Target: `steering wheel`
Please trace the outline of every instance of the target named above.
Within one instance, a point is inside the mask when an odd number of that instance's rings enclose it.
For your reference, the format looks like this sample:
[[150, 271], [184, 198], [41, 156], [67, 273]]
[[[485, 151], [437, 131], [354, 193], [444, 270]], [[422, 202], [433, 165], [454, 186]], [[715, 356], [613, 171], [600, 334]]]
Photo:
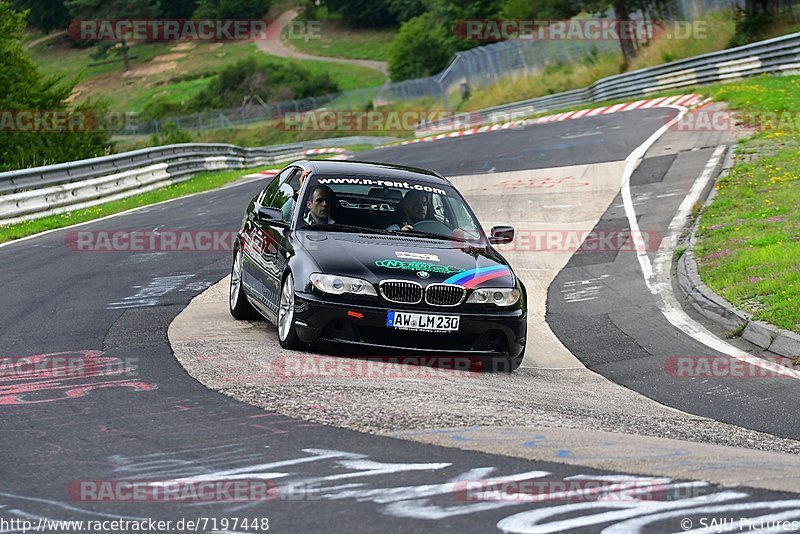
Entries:
[[452, 233], [452, 229], [439, 221], [426, 219], [419, 221], [412, 226], [414, 230], [434, 234], [448, 236]]

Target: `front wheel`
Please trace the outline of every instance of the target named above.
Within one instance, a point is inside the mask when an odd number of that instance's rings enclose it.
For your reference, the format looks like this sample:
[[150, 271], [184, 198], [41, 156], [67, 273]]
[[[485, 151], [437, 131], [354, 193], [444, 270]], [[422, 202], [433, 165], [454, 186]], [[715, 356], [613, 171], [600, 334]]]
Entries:
[[297, 335], [294, 322], [295, 304], [295, 300], [293, 276], [290, 272], [285, 278], [282, 286], [279, 305], [278, 318], [278, 327], [279, 343], [282, 348], [287, 349], [299, 349], [302, 345]]
[[235, 254], [231, 272], [230, 288], [229, 293], [229, 309], [231, 314], [235, 319], [240, 320], [256, 319], [260, 316], [247, 299], [243, 287], [242, 279], [243, 267], [243, 258], [241, 250], [237, 250]]

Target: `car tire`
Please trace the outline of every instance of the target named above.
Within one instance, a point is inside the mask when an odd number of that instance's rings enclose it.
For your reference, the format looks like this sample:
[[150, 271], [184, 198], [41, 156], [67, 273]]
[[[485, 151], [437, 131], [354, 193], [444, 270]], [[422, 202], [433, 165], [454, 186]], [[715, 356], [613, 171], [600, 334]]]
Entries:
[[281, 289], [277, 322], [279, 343], [282, 348], [287, 349], [300, 349], [303, 345], [298, 338], [294, 322], [295, 300], [293, 274], [289, 272], [284, 279]]
[[243, 271], [242, 267], [243, 259], [241, 250], [237, 249], [234, 256], [233, 264], [231, 270], [231, 277], [229, 293], [229, 309], [232, 317], [238, 320], [250, 320], [259, 318], [259, 314], [249, 302], [243, 289], [242, 276]]

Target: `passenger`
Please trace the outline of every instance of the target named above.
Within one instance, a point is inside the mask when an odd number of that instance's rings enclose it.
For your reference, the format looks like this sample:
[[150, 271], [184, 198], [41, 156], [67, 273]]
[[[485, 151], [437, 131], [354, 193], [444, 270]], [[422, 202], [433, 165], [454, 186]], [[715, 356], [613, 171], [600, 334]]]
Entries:
[[281, 208], [282, 216], [283, 220], [290, 221], [292, 211], [296, 203], [299, 192], [301, 189], [306, 177], [310, 174], [311, 170], [303, 170], [299, 177], [299, 184], [297, 189], [294, 193], [293, 197], [289, 199], [285, 202]]

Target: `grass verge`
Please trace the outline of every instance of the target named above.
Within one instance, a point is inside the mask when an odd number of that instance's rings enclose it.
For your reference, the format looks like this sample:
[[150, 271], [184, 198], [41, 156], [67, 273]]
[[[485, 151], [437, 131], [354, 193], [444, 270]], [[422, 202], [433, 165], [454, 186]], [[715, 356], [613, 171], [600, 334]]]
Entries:
[[341, 21], [328, 19], [320, 21], [319, 35], [315, 38], [292, 34], [292, 24], [288, 25], [283, 32], [282, 37], [289, 46], [307, 54], [330, 57], [387, 61], [390, 45], [398, 29], [356, 29], [350, 28]]
[[283, 168], [281, 164], [245, 170], [240, 169], [227, 171], [201, 173], [183, 182], [152, 191], [92, 207], [63, 214], [49, 216], [38, 219], [0, 227], [0, 243], [22, 238], [45, 231], [92, 220], [135, 208], [153, 204], [167, 200], [184, 196], [194, 193], [215, 189], [238, 179], [245, 174], [254, 173], [261, 170]]
[[797, 208], [800, 201], [800, 76], [781, 77], [763, 77], [710, 88], [709, 94], [717, 100], [728, 101], [732, 109], [747, 113], [761, 114], [761, 129], [757, 134], [741, 143], [736, 155], [736, 163], [729, 174], [716, 183], [717, 198], [703, 211], [695, 250], [700, 276], [708, 286], [727, 300], [755, 318], [800, 333], [800, 212]]
[[93, 98], [105, 98], [114, 111], [141, 112], [152, 99], [161, 98], [168, 102], [185, 102], [195, 96], [225, 67], [249, 57], [267, 57], [269, 62], [301, 66], [314, 73], [327, 72], [343, 91], [381, 86], [385, 76], [379, 71], [361, 66], [317, 61], [296, 60], [264, 55], [253, 43], [241, 41], [234, 42], [134, 43], [131, 49], [131, 71], [123, 72], [121, 62], [102, 64], [91, 58], [92, 48], [75, 48], [66, 36], [33, 47], [29, 52], [34, 60], [46, 73], [64, 76], [65, 81], [72, 81], [77, 74], [79, 79], [75, 96], [78, 102]]

